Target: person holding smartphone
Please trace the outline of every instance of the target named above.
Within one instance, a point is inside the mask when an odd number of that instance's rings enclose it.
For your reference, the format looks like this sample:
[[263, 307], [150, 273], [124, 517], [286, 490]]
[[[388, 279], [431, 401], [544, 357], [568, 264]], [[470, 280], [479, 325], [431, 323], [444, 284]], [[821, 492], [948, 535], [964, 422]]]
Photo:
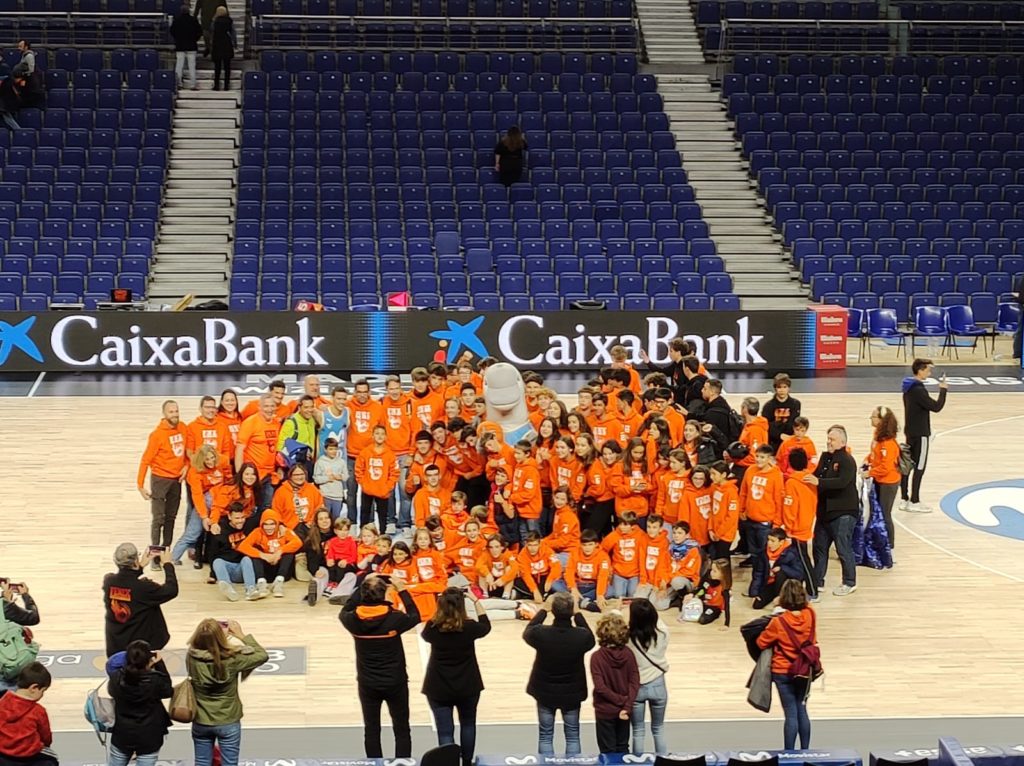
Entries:
[[[29, 593], [28, 586], [23, 582], [12, 582], [9, 577], [0, 577], [0, 602], [2, 606], [3, 615], [6, 620], [21, 626], [33, 626], [39, 624], [40, 620], [37, 605]], [[0, 696], [6, 691], [12, 691], [17, 688], [16, 679], [7, 680], [0, 676]], [[15, 601], [20, 597], [21, 606]]]
[[138, 766], [155, 766], [162, 745], [171, 721], [163, 701], [171, 697], [172, 687], [169, 675], [158, 667], [161, 662], [160, 655], [145, 641], [138, 640], [130, 643], [126, 651], [125, 665], [114, 673], [108, 684], [108, 691], [115, 704], [115, 721], [110, 743], [108, 766], [126, 766], [134, 754]]
[[[161, 606], [178, 595], [178, 585], [174, 564], [164, 558], [165, 551], [154, 545], [144, 554], [140, 555], [134, 544], [126, 542], [116, 547], [113, 558], [118, 571], [105, 575], [102, 586], [105, 610], [105, 640], [107, 657], [124, 650], [135, 640], [145, 640], [155, 650], [164, 649], [170, 637]], [[144, 568], [151, 561], [161, 564], [165, 575], [165, 583], [159, 584], [142, 576]], [[167, 672], [161, 662], [160, 669]]]
[[920, 501], [920, 490], [930, 451], [931, 433], [930, 414], [939, 412], [944, 408], [948, 391], [948, 384], [945, 374], [939, 379], [939, 394], [934, 400], [927, 392], [924, 381], [931, 377], [934, 367], [932, 360], [918, 357], [912, 364], [912, 375], [904, 378], [902, 386], [904, 409], [904, 431], [915, 466], [910, 475], [902, 477], [900, 510], [921, 513], [931, 512], [931, 508]]

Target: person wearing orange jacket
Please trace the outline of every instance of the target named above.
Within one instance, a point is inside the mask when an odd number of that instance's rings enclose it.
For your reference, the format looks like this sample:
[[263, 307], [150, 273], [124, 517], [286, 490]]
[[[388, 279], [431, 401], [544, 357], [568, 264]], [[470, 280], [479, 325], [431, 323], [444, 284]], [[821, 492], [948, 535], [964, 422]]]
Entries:
[[376, 514], [379, 529], [386, 529], [387, 507], [387, 498], [399, 479], [399, 471], [395, 454], [386, 445], [386, 428], [378, 423], [373, 429], [371, 437], [372, 443], [362, 449], [354, 463], [355, 478], [361, 490], [360, 519], [360, 527], [372, 523]]
[[488, 541], [481, 535], [479, 522], [472, 518], [465, 523], [463, 536], [456, 540], [446, 551], [449, 568], [452, 572], [448, 585], [456, 587], [465, 587], [477, 581], [476, 566], [486, 547]]
[[[621, 472], [621, 449], [617, 441], [608, 441], [600, 446], [599, 458], [590, 461], [587, 473], [588, 484], [585, 493], [585, 505], [588, 511], [584, 524], [585, 528], [593, 529], [600, 535], [610, 528], [611, 519], [615, 509], [615, 497], [613, 477], [616, 468]], [[577, 454], [585, 462], [590, 459], [591, 450], [597, 450], [592, 436], [584, 434], [577, 439]]]
[[[355, 463], [361, 452], [373, 443], [373, 430], [379, 425], [383, 425], [384, 411], [382, 404], [371, 398], [369, 382], [364, 379], [360, 379], [354, 382], [354, 394], [346, 401], [349, 414], [349, 423], [346, 444], [349, 474], [347, 490], [347, 499], [352, 508], [356, 507], [357, 492], [359, 487], [355, 474]], [[386, 528], [383, 518], [379, 529], [383, 533]]]
[[587, 420], [599, 449], [609, 441], [618, 442], [621, 430], [621, 423], [616, 412], [610, 410], [607, 395], [598, 391], [592, 395], [593, 416]]
[[[155, 546], [163, 545], [169, 547], [172, 541], [174, 525], [180, 503], [182, 482], [188, 472], [188, 461], [186, 455], [187, 429], [180, 421], [179, 405], [174, 401], [168, 400], [162, 404], [162, 419], [151, 433], [140, 461], [137, 478], [138, 491], [151, 505], [151, 544]], [[149, 489], [145, 485], [147, 472], [150, 476]], [[152, 568], [159, 569], [159, 565], [154, 558]]]
[[666, 532], [664, 519], [655, 514], [648, 517], [648, 526], [644, 531], [646, 535], [640, 537], [639, 563], [640, 581], [638, 587], [651, 585], [658, 589], [663, 589], [668, 586], [669, 574], [669, 548], [670, 538]]
[[205, 396], [201, 398], [200, 409], [200, 415], [187, 425], [186, 448], [186, 453], [190, 460], [200, 447], [205, 444], [214, 448], [218, 457], [218, 466], [228, 470], [234, 455], [234, 442], [225, 422], [218, 419], [217, 401], [211, 396]]
[[258, 594], [262, 597], [266, 596], [268, 591], [268, 579], [272, 579], [271, 594], [279, 599], [284, 596], [283, 585], [294, 566], [294, 554], [302, 548], [302, 542], [298, 536], [282, 524], [280, 517], [274, 510], [268, 509], [263, 513], [259, 527], [253, 530], [238, 546], [238, 551], [251, 558], [257, 579], [256, 585]]
[[894, 548], [894, 527], [892, 517], [892, 509], [903, 477], [899, 470], [900, 448], [896, 438], [898, 427], [895, 415], [891, 409], [881, 406], [873, 410], [870, 420], [874, 433], [869, 454], [866, 459], [863, 471], [864, 476], [873, 480], [884, 519], [889, 541], [890, 550]]
[[580, 538], [580, 523], [576, 510], [570, 503], [571, 496], [568, 488], [563, 485], [555, 488], [552, 494], [552, 502], [554, 513], [552, 528], [552, 533], [544, 539], [545, 544], [549, 547], [559, 556], [564, 568], [568, 561], [568, 555], [579, 546]]
[[529, 532], [517, 558], [519, 577], [516, 582], [516, 588], [532, 598], [536, 604], [541, 604], [549, 593], [567, 590], [562, 579], [562, 564], [554, 553], [543, 541], [539, 532]]
[[430, 465], [425, 467], [423, 474], [426, 481], [425, 485], [419, 489], [413, 497], [412, 510], [413, 521], [416, 528], [423, 528], [431, 516], [440, 516], [450, 507], [452, 493], [442, 487], [440, 481], [440, 472], [436, 465]]
[[542, 509], [542, 498], [540, 476], [537, 464], [532, 455], [532, 443], [524, 440], [516, 443], [513, 454], [515, 463], [511, 478], [511, 487], [508, 498], [516, 512], [519, 541], [524, 541], [529, 532], [541, 532], [540, 521]]
[[635, 406], [637, 400], [632, 391], [628, 390], [619, 391], [616, 397], [616, 406], [620, 426], [618, 438], [621, 446], [625, 449], [631, 438], [639, 436], [644, 420], [642, 415]]
[[636, 514], [630, 510], [618, 514], [618, 523], [615, 530], [603, 539], [601, 547], [610, 557], [612, 572], [611, 586], [608, 595], [612, 598], [631, 598], [640, 582], [641, 556], [646, 536], [645, 531], [638, 526]]
[[437, 597], [447, 586], [446, 562], [442, 553], [435, 548], [432, 542], [430, 532], [424, 528], [418, 528], [414, 534], [411, 548], [412, 556], [412, 564], [415, 571], [415, 582], [408, 587], [420, 614], [421, 622], [425, 622], [432, 618], [437, 609]]
[[618, 464], [614, 467], [609, 476], [609, 482], [615, 496], [615, 515], [621, 518], [624, 513], [631, 512], [639, 519], [644, 519], [640, 523], [641, 529], [645, 525], [650, 499], [656, 492], [656, 487], [651, 480], [646, 453], [646, 446], [640, 437], [634, 437], [624, 451]]
[[714, 486], [708, 468], [704, 466], [698, 466], [691, 471], [685, 491], [684, 500], [684, 510], [681, 521], [686, 521], [689, 526], [689, 533], [698, 543], [704, 549], [710, 544], [709, 529], [713, 499]]
[[201, 569], [203, 565], [199, 548], [199, 544], [204, 532], [210, 530], [209, 505], [211, 489], [224, 483], [226, 474], [219, 465], [219, 456], [215, 448], [207, 444], [201, 444], [192, 455], [187, 480], [190, 498], [185, 530], [171, 551], [171, 560], [177, 565], [181, 563], [181, 557], [188, 550], [193, 550], [194, 568]]
[[739, 436], [738, 441], [748, 447], [748, 451], [746, 456], [734, 463], [743, 470], [755, 464], [755, 452], [760, 445], [769, 445], [768, 423], [767, 419], [759, 415], [760, 405], [757, 399], [752, 397], [747, 397], [742, 401], [739, 411], [744, 421], [744, 425]]
[[250, 463], [256, 466], [259, 476], [259, 488], [257, 496], [257, 507], [261, 510], [269, 508], [272, 502], [274, 490], [280, 479], [277, 470], [277, 444], [281, 421], [275, 413], [278, 405], [271, 394], [262, 394], [259, 400], [259, 411], [244, 420], [238, 434], [235, 456], [235, 470], [239, 471], [243, 463]]
[[723, 461], [718, 461], [710, 466], [710, 476], [713, 484], [711, 508], [711, 515], [709, 521], [709, 557], [713, 560], [729, 558], [729, 552], [737, 534], [739, 515], [739, 507], [738, 491], [734, 480], [730, 477], [728, 468]]
[[553, 489], [563, 486], [568, 488], [574, 503], [578, 504], [582, 498], [586, 485], [586, 470], [575, 454], [575, 441], [570, 437], [561, 437], [554, 443], [548, 463], [550, 484]]
[[800, 559], [804, 574], [803, 580], [808, 593], [814, 598], [817, 594], [817, 584], [814, 579], [809, 545], [813, 537], [817, 511], [818, 497], [817, 487], [806, 482], [803, 478], [811, 473], [808, 456], [801, 447], [791, 451], [789, 456], [792, 472], [785, 482], [785, 493], [783, 505], [783, 526], [787, 532]]
[[440, 470], [441, 486], [450, 486], [454, 483], [445, 480], [449, 472], [447, 459], [435, 449], [434, 441], [429, 431], [421, 429], [416, 435], [409, 470], [404, 483], [404, 489], [411, 499], [426, 484], [425, 469], [429, 466], [434, 465]]
[[251, 517], [255, 511], [258, 490], [258, 471], [252, 463], [243, 463], [240, 469], [236, 472], [232, 481], [212, 488], [209, 505], [210, 513], [211, 533], [215, 535], [219, 534], [219, 527], [221, 519], [226, 516], [227, 510], [233, 503], [238, 503], [243, 507], [247, 520]]
[[385, 396], [381, 399], [382, 415], [382, 422], [387, 430], [386, 442], [398, 458], [400, 472], [399, 483], [388, 499], [388, 525], [393, 524], [398, 529], [407, 529], [411, 523], [411, 497], [404, 492], [405, 486], [412, 460], [411, 456], [415, 445], [414, 437], [418, 430], [415, 422], [409, 397], [403, 392], [400, 380], [397, 376], [388, 376], [385, 381]]
[[807, 435], [810, 427], [809, 419], [803, 416], [799, 416], [794, 420], [793, 435], [784, 439], [776, 454], [777, 463], [785, 476], [789, 476], [792, 472], [789, 463], [789, 453], [796, 448], [800, 448], [805, 452], [812, 470], [817, 464], [817, 449], [812, 439]]
[[305, 467], [301, 464], [295, 464], [288, 471], [287, 480], [278, 487], [271, 506], [286, 527], [304, 538], [308, 531], [315, 514], [324, 504], [323, 497], [315, 485], [308, 481]]
[[685, 451], [677, 449], [669, 452], [669, 471], [661, 476], [656, 496], [655, 513], [664, 519], [667, 524], [671, 525], [680, 520], [689, 520], [685, 505], [689, 473], [688, 461]]
[[579, 548], [570, 553], [568, 563], [565, 569], [565, 583], [581, 609], [599, 612], [605, 607], [611, 569], [611, 565], [607, 553], [600, 549], [598, 533], [592, 529], [584, 529], [581, 534], [580, 544]]
[[761, 569], [763, 558], [761, 554], [765, 547], [767, 536], [771, 529], [781, 525], [784, 499], [784, 478], [774, 462], [773, 450], [769, 444], [761, 444], [755, 451], [755, 465], [744, 473], [739, 492], [740, 531], [746, 541], [746, 545], [751, 557], [752, 573], [751, 588], [747, 595], [756, 598], [758, 584], [764, 582], [765, 574]]
[[489, 609], [494, 608], [505, 611], [516, 608], [516, 603], [513, 599], [514, 583], [519, 573], [516, 557], [509, 549], [506, 541], [499, 534], [488, 538], [486, 547], [477, 562], [477, 583], [486, 600], [484, 606]]

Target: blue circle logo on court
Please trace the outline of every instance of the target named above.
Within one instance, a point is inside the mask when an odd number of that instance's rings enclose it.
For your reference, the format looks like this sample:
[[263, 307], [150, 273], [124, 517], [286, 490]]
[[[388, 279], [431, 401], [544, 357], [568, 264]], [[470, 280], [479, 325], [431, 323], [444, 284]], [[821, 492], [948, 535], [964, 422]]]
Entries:
[[1024, 479], [1007, 479], [968, 486], [947, 494], [940, 502], [941, 510], [955, 521], [983, 532], [1024, 541]]

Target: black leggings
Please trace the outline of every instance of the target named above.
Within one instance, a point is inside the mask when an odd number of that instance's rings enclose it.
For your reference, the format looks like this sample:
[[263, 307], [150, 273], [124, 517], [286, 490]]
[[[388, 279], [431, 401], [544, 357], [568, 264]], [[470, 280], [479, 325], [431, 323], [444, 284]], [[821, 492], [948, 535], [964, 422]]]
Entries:
[[764, 608], [774, 600], [779, 594], [783, 585], [789, 578], [784, 574], [780, 572], [775, 577], [774, 581], [765, 583], [757, 597], [754, 600], [752, 605], [753, 609], [759, 610]]
[[892, 510], [897, 495], [900, 490], [900, 485], [896, 483], [886, 484], [876, 483], [875, 486], [882, 512], [889, 540], [890, 549], [894, 549], [895, 545], [894, 530], [894, 525], [892, 515]]
[[229, 90], [231, 62], [231, 58], [223, 59], [216, 58], [213, 60], [214, 66], [214, 89], [220, 89], [220, 82], [221, 74], [223, 71], [223, 90]]
[[276, 565], [269, 564], [261, 559], [255, 558], [252, 559], [254, 571], [257, 579], [264, 579], [269, 582], [275, 579], [279, 576], [287, 580], [291, 578], [294, 570], [294, 553], [283, 554]]

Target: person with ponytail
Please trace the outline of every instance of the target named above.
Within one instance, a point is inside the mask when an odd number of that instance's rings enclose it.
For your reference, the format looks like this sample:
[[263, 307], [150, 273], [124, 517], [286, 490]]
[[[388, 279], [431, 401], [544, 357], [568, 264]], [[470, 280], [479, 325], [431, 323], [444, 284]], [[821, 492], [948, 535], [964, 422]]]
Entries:
[[109, 749], [108, 766], [126, 766], [134, 755], [137, 766], [155, 766], [171, 721], [163, 701], [171, 697], [172, 691], [171, 681], [160, 660], [159, 654], [145, 640], [134, 640], [128, 646], [125, 653], [125, 664], [113, 674], [108, 684], [108, 692], [114, 701], [115, 720]]
[[874, 432], [869, 454], [866, 459], [862, 470], [865, 477], [874, 481], [888, 536], [890, 548], [894, 548], [894, 526], [892, 518], [892, 509], [903, 477], [899, 470], [900, 447], [896, 439], [898, 424], [893, 410], [880, 405], [873, 410], [870, 419]]

